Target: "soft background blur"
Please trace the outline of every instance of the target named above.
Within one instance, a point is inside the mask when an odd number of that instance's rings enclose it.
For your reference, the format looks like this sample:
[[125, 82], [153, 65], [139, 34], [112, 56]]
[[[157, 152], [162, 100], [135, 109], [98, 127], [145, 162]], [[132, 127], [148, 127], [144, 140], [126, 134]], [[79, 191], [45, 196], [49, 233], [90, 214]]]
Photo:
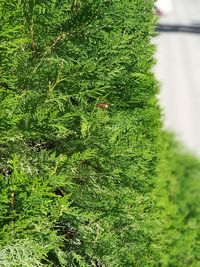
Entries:
[[[164, 117], [164, 123], [166, 128], [174, 131], [180, 140], [182, 140], [186, 147], [200, 156], [200, 34], [177, 32], [161, 32], [158, 37], [155, 38], [154, 42], [157, 46], [157, 52], [156, 56], [157, 60], [157, 65], [155, 66], [155, 70], [157, 77], [161, 84], [160, 102], [163, 109]], [[160, 17], [160, 24], [183, 24], [185, 25], [200, 24], [200, 0], [159, 0], [160, 4], [168, 1], [169, 7], [162, 7], [166, 10], [166, 14]]]

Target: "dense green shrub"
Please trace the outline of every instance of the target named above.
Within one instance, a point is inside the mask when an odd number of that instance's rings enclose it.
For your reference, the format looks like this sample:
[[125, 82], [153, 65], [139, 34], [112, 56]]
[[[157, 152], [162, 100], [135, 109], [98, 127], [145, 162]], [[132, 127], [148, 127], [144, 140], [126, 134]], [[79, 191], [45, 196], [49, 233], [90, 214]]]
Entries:
[[175, 141], [172, 135], [165, 134], [166, 153], [165, 160], [167, 164], [168, 178], [166, 176], [168, 197], [171, 203], [174, 207], [174, 210], [170, 218], [171, 222], [168, 231], [168, 245], [164, 248], [169, 260], [168, 266], [192, 266], [190, 267], [200, 266], [200, 227], [199, 229], [200, 221], [200, 196], [199, 192], [200, 188], [200, 160], [191, 154], [185, 151], [181, 145]]
[[152, 205], [149, 195], [153, 185], [157, 159], [157, 135], [159, 128], [159, 111], [156, 106], [155, 94], [157, 90], [157, 85], [151, 72], [153, 61], [150, 40], [153, 30], [153, 2], [139, 1], [18, 1], [2, 1], [2, 13], [7, 14], [2, 21], [4, 28], [2, 35], [3, 43], [2, 52], [4, 77], [1, 90], [1, 123], [2, 193], [3, 203], [1, 213], [2, 234], [1, 245], [6, 252], [14, 242], [30, 240], [27, 251], [27, 258], [31, 247], [36, 243], [41, 246], [41, 254], [34, 253], [36, 263], [38, 259], [43, 259], [43, 263], [62, 264], [86, 266], [126, 266], [147, 264], [147, 260], [153, 260], [151, 245], [151, 228], [147, 227], [151, 223], [150, 214]]
[[[187, 213], [185, 209], [188, 201], [186, 194], [183, 214], [178, 209], [182, 193], [178, 188], [172, 201], [173, 187], [168, 188], [173, 181], [166, 157], [166, 143], [161, 136], [160, 114], [156, 98], [158, 86], [151, 69], [153, 64], [153, 49], [150, 40], [154, 33], [153, 1], [85, 0], [39, 0], [1, 0], [1, 68], [0, 97], [1, 101], [0, 118], [0, 174], [1, 201], [0, 212], [0, 266], [7, 266], [128, 266], [184, 266], [176, 262], [182, 259], [183, 251], [173, 250], [180, 234], [178, 222], [182, 225]], [[176, 233], [176, 240], [170, 237], [172, 230]], [[165, 149], [160, 153], [161, 148]]]

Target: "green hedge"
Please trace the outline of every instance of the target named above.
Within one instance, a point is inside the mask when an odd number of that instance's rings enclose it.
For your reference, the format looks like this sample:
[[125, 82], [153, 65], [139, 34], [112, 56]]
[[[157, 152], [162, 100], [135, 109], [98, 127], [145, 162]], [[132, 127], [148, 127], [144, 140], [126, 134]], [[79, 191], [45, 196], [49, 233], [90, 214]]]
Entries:
[[164, 246], [165, 253], [168, 257], [168, 264], [165, 266], [181, 266], [185, 267], [189, 266], [194, 267], [200, 267], [200, 227], [199, 229], [200, 221], [200, 196], [199, 192], [200, 188], [200, 160], [190, 153], [187, 152], [174, 138], [171, 134], [164, 134], [164, 140], [166, 147], [165, 161], [167, 165], [163, 171], [165, 171], [166, 188], [170, 202], [173, 207], [171, 210], [171, 216], [168, 217], [169, 225], [166, 232], [167, 242], [165, 248]]
[[[0, 266], [94, 266], [99, 267], [120, 266], [188, 266], [184, 262], [188, 260], [194, 262], [193, 257], [198, 262], [196, 249], [190, 251], [187, 258], [182, 245], [187, 237], [191, 226], [183, 226], [183, 222], [188, 213], [185, 206], [194, 204], [185, 190], [173, 189], [173, 178], [178, 188], [187, 181], [171, 177], [173, 170], [168, 168], [168, 162], [172, 162], [171, 158], [166, 158], [167, 148], [161, 132], [160, 113], [157, 103], [158, 84], [152, 72], [154, 48], [150, 42], [154, 32], [155, 18], [153, 12], [153, 1], [70, 0], [1, 0], [1, 7], [1, 69], [0, 96], [1, 100], [0, 119], [0, 171], [1, 175], [0, 182]], [[189, 240], [192, 245], [198, 231], [192, 228], [195, 236]], [[181, 211], [182, 195], [184, 195], [184, 203]]]

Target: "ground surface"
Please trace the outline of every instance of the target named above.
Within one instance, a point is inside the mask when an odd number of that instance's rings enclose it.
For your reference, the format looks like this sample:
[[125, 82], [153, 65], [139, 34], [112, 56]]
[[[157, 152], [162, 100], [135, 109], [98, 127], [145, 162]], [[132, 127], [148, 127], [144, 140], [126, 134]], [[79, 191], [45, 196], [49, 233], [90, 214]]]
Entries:
[[[153, 41], [158, 45], [157, 58], [158, 62], [155, 68], [156, 75], [161, 83], [160, 101], [164, 111], [164, 123], [166, 128], [173, 130], [189, 149], [194, 151], [200, 156], [200, 34], [184, 33], [171, 33], [162, 33]], [[173, 13], [161, 18], [160, 23], [174, 24], [179, 23], [185, 24], [200, 23], [200, 0], [173, 0]]]

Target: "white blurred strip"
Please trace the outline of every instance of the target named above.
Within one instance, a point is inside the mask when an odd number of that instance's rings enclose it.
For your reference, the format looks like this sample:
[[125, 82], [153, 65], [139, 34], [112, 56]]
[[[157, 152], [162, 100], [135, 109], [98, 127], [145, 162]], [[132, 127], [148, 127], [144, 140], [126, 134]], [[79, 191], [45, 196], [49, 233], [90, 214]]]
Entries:
[[158, 10], [164, 15], [166, 15], [172, 12], [173, 9], [172, 2], [171, 0], [157, 0], [155, 4]]

